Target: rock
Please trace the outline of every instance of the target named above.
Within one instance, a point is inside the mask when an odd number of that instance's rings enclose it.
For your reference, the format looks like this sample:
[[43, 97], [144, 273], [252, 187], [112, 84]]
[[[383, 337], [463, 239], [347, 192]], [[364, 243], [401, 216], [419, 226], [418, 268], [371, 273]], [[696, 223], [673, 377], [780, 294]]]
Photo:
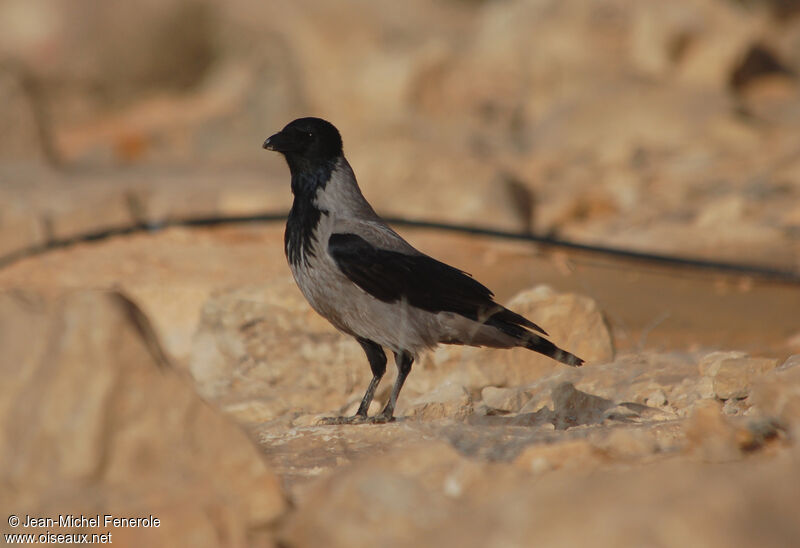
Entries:
[[[646, 545], [654, 539], [665, 544], [700, 542], [706, 547], [742, 546], [762, 542], [772, 546], [790, 545], [800, 531], [793, 512], [794, 484], [798, 476], [798, 453], [790, 452], [768, 460], [749, 459], [722, 467], [679, 459], [654, 459], [647, 466], [603, 469], [603, 462], [624, 462], [640, 452], [648, 454], [654, 448], [645, 437], [627, 431], [607, 447], [618, 447], [607, 452], [584, 439], [532, 446], [520, 453], [512, 466], [474, 461], [441, 444], [430, 442], [396, 449], [343, 467], [306, 492], [303, 504], [289, 517], [281, 539], [285, 544], [301, 546], [323, 544], [330, 547], [388, 545], [526, 546], [532, 537], [545, 546], [572, 546], [588, 544], [623, 546]], [[652, 526], [663, 521], [690, 524], [690, 529]]]
[[701, 375], [708, 376], [713, 378], [719, 370], [721, 364], [724, 360], [731, 359], [736, 359], [748, 357], [746, 353], [738, 351], [716, 351], [704, 356], [703, 357], [698, 364], [698, 368]]
[[760, 377], [754, 382], [750, 398], [753, 402], [754, 414], [764, 417], [777, 419], [796, 439], [800, 432], [800, 355], [792, 355], [783, 364]]
[[[589, 365], [610, 360], [613, 355], [611, 336], [602, 314], [593, 300], [584, 296], [572, 294], [559, 294], [544, 285], [519, 293], [506, 304], [508, 308], [526, 317], [547, 331], [556, 344], [586, 360]], [[433, 357], [436, 367], [453, 382], [461, 383], [469, 389], [481, 389], [486, 386], [507, 387], [528, 384], [551, 372], [563, 370], [565, 366], [537, 353], [522, 348], [504, 349], [470, 348], [464, 347], [439, 349]]]
[[714, 353], [705, 357], [698, 366], [702, 374], [712, 377], [714, 394], [718, 398], [723, 400], [744, 398], [748, 395], [751, 384], [756, 378], [777, 366], [778, 361], [770, 358], [755, 358], [745, 357], [737, 353]]
[[546, 286], [539, 286], [518, 294], [507, 303], [507, 307], [527, 317], [539, 326], [544, 326], [551, 339], [564, 348], [584, 359], [587, 363], [602, 363], [613, 358], [613, 345], [610, 333], [604, 317], [596, 302], [589, 297], [573, 294], [560, 294]]
[[757, 377], [774, 368], [778, 364], [777, 360], [769, 358], [750, 358], [748, 359], [740, 359], [726, 360], [720, 365], [720, 369], [714, 378], [714, 387], [717, 397], [721, 399], [740, 398], [748, 395], [751, 384]]
[[[217, 294], [205, 303], [194, 340], [189, 367], [200, 391], [205, 397], [228, 404], [258, 398], [263, 420], [274, 418], [290, 410], [294, 410], [312, 414], [326, 412], [330, 415], [342, 413], [354, 402], [359, 402], [371, 377], [369, 366], [362, 350], [354, 340], [338, 332], [310, 308], [290, 277], [285, 275], [265, 285], [247, 287]], [[386, 375], [378, 395], [380, 399], [391, 386], [390, 375]]]
[[452, 383], [444, 383], [432, 391], [421, 396], [412, 402], [408, 408], [400, 408], [403, 413], [419, 420], [430, 420], [446, 418], [458, 420], [464, 419], [473, 412], [473, 402], [469, 392], [462, 386]]
[[634, 422], [638, 423], [645, 422], [651, 423], [655, 421], [666, 421], [675, 419], [677, 415], [671, 412], [633, 402], [621, 402], [616, 405], [605, 412], [604, 417], [608, 420], [626, 422]]
[[531, 397], [523, 391], [507, 388], [500, 388], [491, 386], [487, 386], [481, 390], [481, 398], [484, 404], [493, 409], [511, 412], [518, 412]]
[[551, 396], [554, 408], [553, 419], [556, 429], [565, 429], [573, 426], [593, 424], [605, 421], [637, 422], [641, 420], [654, 421], [669, 420], [676, 417], [673, 413], [633, 402], [617, 402], [576, 389], [572, 383], [565, 381], [554, 387]]
[[287, 507], [278, 480], [247, 436], [224, 416], [201, 401], [183, 376], [171, 369], [147, 321], [133, 303], [118, 293], [97, 291], [75, 291], [52, 297], [21, 290], [0, 293], [0, 344], [4, 350], [0, 370], [8, 381], [0, 385], [0, 480], [6, 486], [4, 504], [32, 515], [48, 516], [64, 511], [132, 516], [151, 514], [162, 521], [159, 529], [112, 529], [113, 540], [124, 545], [173, 545], [191, 539], [192, 545], [213, 546], [222, 537], [236, 547], [269, 540], [270, 528]]
[[[623, 418], [647, 417], [647, 420], [664, 420], [685, 414], [697, 400], [702, 399], [703, 391], [709, 391], [708, 397], [713, 397], [710, 378], [699, 376], [695, 359], [692, 355], [639, 353], [635, 355], [627, 354], [619, 356], [612, 362], [589, 367], [573, 368], [557, 368], [551, 374], [543, 376], [525, 387], [525, 392], [533, 395], [531, 400], [521, 409], [522, 413], [535, 411], [543, 407], [555, 408], [551, 397], [556, 395], [554, 388], [563, 383], [571, 383], [577, 390], [610, 401], [603, 412]], [[648, 397], [662, 391], [667, 403], [662, 408], [646, 405]], [[563, 394], [568, 395], [572, 390], [564, 390]]]
[[570, 426], [600, 422], [605, 418], [607, 411], [615, 406], [613, 401], [577, 390], [572, 383], [564, 382], [554, 388], [552, 392], [552, 398], [554, 405], [555, 425], [557, 429], [564, 429]]
[[[715, 397], [714, 385], [712, 377], [702, 377], [692, 388], [694, 399], [710, 399]], [[691, 386], [692, 383], [686, 383]], [[691, 401], [687, 402], [691, 404]]]
[[[133, 273], [131, 283], [124, 283], [124, 290], [146, 314], [157, 332], [165, 350], [178, 364], [184, 367], [191, 353], [193, 339], [202, 307], [213, 290], [213, 283], [206, 278], [205, 282], [187, 283], [176, 286], [168, 283], [137, 279]], [[177, 276], [182, 275], [169, 266], [161, 264], [161, 270]], [[150, 255], [152, 262], [160, 262], [154, 251]], [[150, 270], [154, 278], [159, 275]], [[144, 270], [145, 266], [139, 267]]]
[[666, 395], [663, 390], [659, 389], [654, 391], [647, 396], [644, 401], [645, 405], [652, 407], [664, 407], [667, 403], [667, 399]]

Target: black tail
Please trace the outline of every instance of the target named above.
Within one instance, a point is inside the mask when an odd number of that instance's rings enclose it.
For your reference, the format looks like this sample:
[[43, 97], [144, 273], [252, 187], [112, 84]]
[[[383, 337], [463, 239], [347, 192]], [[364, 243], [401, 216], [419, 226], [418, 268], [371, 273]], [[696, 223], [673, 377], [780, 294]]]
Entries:
[[567, 365], [572, 366], [580, 366], [585, 362], [582, 359], [558, 347], [550, 341], [536, 335], [530, 334], [528, 338], [525, 342], [524, 346], [529, 349], [535, 351]]
[[543, 331], [530, 321], [519, 315], [508, 310], [504, 310], [491, 316], [485, 323], [518, 340], [518, 345], [537, 352], [570, 366], [582, 366], [584, 360], [558, 347], [550, 341], [533, 333], [519, 324], [528, 325], [534, 325], [537, 330]]

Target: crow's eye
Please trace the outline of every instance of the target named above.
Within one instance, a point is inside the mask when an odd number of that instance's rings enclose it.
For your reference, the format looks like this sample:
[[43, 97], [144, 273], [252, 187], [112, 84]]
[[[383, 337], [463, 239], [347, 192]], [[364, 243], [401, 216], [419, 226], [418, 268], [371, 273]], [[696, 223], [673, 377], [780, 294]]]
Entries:
[[313, 137], [313, 133], [312, 132], [308, 132], [307, 135], [309, 138]]

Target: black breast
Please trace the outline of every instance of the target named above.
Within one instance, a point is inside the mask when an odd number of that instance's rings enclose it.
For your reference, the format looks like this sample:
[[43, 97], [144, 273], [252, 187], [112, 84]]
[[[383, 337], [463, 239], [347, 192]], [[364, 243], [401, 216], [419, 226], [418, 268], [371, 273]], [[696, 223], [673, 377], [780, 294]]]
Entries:
[[292, 174], [291, 184], [294, 200], [287, 222], [284, 240], [285, 246], [285, 253], [290, 264], [296, 267], [302, 263], [308, 264], [309, 258], [315, 256], [313, 245], [315, 238], [314, 233], [322, 214], [327, 212], [318, 208], [314, 202], [317, 192], [325, 188], [335, 167], [335, 161], [308, 162], [295, 159], [289, 163]]
[[313, 245], [315, 238], [314, 232], [323, 212], [309, 200], [301, 200], [296, 197], [288, 217], [284, 238], [285, 253], [290, 264], [296, 267], [302, 263], [308, 264], [309, 258], [315, 256]]

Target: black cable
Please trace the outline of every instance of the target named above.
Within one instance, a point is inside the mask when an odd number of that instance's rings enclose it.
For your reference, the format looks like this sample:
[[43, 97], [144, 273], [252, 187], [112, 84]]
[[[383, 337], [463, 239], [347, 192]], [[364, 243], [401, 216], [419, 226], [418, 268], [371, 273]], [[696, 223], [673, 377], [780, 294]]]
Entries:
[[[416, 228], [423, 228], [535, 243], [549, 247], [568, 249], [626, 259], [677, 267], [683, 267], [750, 276], [785, 283], [800, 284], [800, 272], [742, 263], [733, 263], [662, 254], [638, 251], [599, 245], [585, 244], [548, 236], [540, 236], [530, 233], [518, 233], [478, 226], [390, 217], [385, 220], [391, 224]], [[53, 249], [62, 248], [84, 242], [96, 241], [116, 236], [155, 231], [174, 226], [196, 227], [285, 221], [286, 213], [264, 213], [251, 215], [198, 217], [168, 220], [157, 223], [144, 223], [86, 233], [67, 238], [51, 240], [41, 245], [31, 247], [0, 257], [0, 269], [22, 258], [43, 253]]]
[[621, 258], [657, 263], [668, 266], [685, 267], [747, 275], [778, 281], [793, 283], [800, 283], [800, 272], [750, 264], [725, 262], [632, 250], [593, 244], [585, 244], [548, 236], [538, 236], [531, 233], [517, 233], [482, 227], [435, 222], [388, 218], [386, 222], [412, 227], [428, 228], [514, 240], [532, 242], [551, 247], [569, 249]]

